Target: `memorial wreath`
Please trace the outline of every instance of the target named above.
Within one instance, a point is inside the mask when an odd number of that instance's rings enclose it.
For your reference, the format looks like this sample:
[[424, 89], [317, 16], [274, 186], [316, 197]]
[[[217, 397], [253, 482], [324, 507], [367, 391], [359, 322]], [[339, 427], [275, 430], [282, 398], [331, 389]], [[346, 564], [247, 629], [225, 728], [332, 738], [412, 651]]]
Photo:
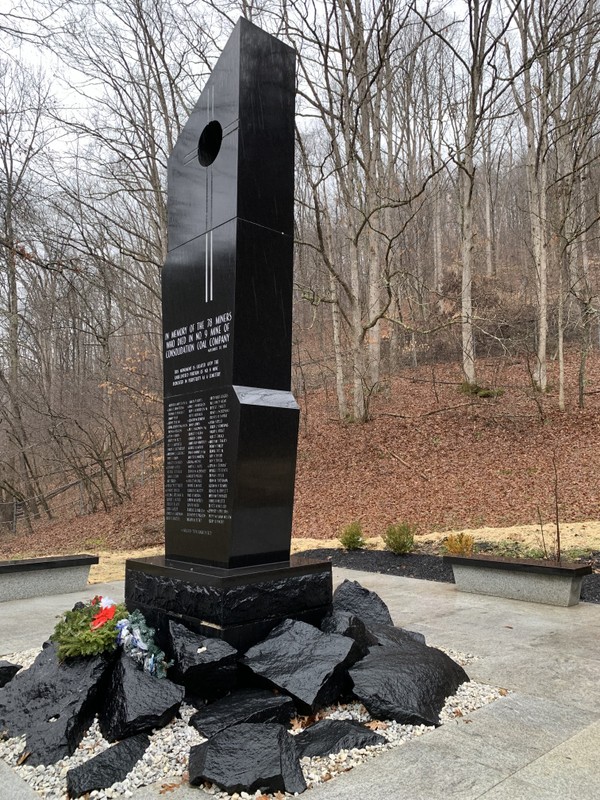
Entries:
[[156, 646], [154, 638], [155, 631], [147, 625], [144, 616], [137, 610], [130, 614], [124, 604], [115, 602], [109, 598], [97, 595], [88, 603], [79, 602], [70, 610], [64, 613], [56, 626], [50, 639], [58, 645], [58, 658], [62, 661], [69, 658], [95, 655], [116, 649], [120, 646], [145, 671], [160, 678], [165, 677], [169, 663], [165, 661], [165, 653]]

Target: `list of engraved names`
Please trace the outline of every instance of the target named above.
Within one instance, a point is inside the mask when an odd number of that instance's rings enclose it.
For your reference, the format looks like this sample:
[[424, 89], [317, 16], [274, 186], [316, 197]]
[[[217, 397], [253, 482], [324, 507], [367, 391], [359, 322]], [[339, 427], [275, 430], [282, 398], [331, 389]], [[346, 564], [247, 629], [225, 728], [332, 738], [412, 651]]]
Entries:
[[183, 532], [210, 534], [211, 530], [198, 527], [205, 523], [208, 527], [229, 521], [231, 514], [228, 505], [229, 471], [225, 452], [230, 411], [227, 392], [219, 391], [187, 399], [178, 399], [168, 404], [166, 419], [166, 446], [165, 511], [167, 521], [186, 522], [195, 527], [183, 528]]

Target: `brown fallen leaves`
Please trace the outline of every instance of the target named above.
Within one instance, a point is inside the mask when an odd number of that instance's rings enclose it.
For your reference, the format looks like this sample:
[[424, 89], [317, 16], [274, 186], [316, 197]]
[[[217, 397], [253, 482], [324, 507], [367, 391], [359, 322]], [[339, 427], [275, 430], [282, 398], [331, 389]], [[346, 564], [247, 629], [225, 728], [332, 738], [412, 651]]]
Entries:
[[372, 730], [384, 730], [388, 728], [388, 724], [386, 722], [375, 720], [373, 720], [365, 723], [365, 727], [366, 727]]
[[[420, 531], [538, 524], [537, 506], [548, 525], [553, 518], [553, 451], [557, 452], [561, 519], [574, 521], [597, 517], [600, 504], [600, 487], [596, 478], [600, 467], [600, 391], [600, 356], [596, 353], [588, 360], [586, 409], [576, 409], [577, 352], [567, 356], [567, 411], [558, 412], [555, 389], [543, 396], [532, 394], [524, 360], [488, 359], [479, 365], [478, 383], [503, 387], [504, 396], [488, 400], [477, 398], [465, 406], [458, 390], [462, 379], [459, 365], [449, 363], [404, 370], [370, 400], [373, 419], [365, 424], [342, 424], [337, 421], [333, 392], [316, 390], [301, 398], [303, 418], [299, 441], [293, 535], [333, 540], [347, 523], [360, 518], [365, 536], [381, 535], [390, 523], [405, 520], [417, 525]], [[33, 536], [25, 532], [24, 524], [16, 535], [0, 532], [0, 558], [105, 550], [129, 550], [163, 543], [163, 483], [159, 473], [144, 486], [134, 487], [132, 502], [82, 518], [61, 509], [65, 496], [56, 499], [56, 520], [35, 522]], [[556, 364], [551, 363], [549, 381], [556, 387]]]
[[302, 730], [314, 724], [318, 721], [325, 718], [327, 714], [325, 710], [320, 710], [310, 715], [298, 716], [290, 720], [290, 726], [292, 730]]

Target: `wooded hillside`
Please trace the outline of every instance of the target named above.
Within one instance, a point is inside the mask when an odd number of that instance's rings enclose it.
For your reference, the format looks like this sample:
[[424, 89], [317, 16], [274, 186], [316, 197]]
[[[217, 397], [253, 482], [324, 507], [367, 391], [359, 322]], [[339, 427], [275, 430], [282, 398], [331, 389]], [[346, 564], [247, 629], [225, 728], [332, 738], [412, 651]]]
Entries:
[[[595, 354], [590, 361], [588, 408], [580, 411], [574, 403], [563, 413], [556, 409], [556, 390], [534, 395], [524, 379], [523, 362], [509, 364], [496, 360], [481, 365], [483, 375], [504, 388], [502, 396], [487, 399], [464, 395], [460, 390], [462, 376], [459, 366], [409, 368], [373, 399], [371, 422], [339, 424], [334, 391], [315, 390], [302, 397], [293, 536], [335, 540], [344, 526], [359, 519], [367, 536], [382, 536], [388, 525], [403, 521], [416, 525], [420, 534], [444, 531], [485, 526], [543, 525], [548, 538], [553, 533], [557, 500], [560, 523], [600, 519], [600, 424], [600, 359]], [[164, 543], [162, 471], [159, 457], [152, 471], [148, 460], [142, 484], [139, 461], [131, 467], [130, 500], [90, 515], [79, 514], [79, 493], [60, 495], [50, 501], [56, 520], [34, 520], [31, 534], [21, 520], [18, 533], [0, 537], [0, 557], [67, 552], [130, 550]], [[576, 362], [566, 373], [569, 389], [577, 378]], [[549, 380], [554, 381], [557, 364], [549, 366]], [[581, 544], [585, 541], [583, 524]]]

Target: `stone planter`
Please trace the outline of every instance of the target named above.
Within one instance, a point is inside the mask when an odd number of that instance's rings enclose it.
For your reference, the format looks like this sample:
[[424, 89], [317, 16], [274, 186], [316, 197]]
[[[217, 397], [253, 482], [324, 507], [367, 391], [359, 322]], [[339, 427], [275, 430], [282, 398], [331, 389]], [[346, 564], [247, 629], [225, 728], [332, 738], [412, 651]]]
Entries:
[[591, 566], [565, 562], [557, 563], [543, 560], [506, 558], [483, 555], [460, 556], [456, 555], [446, 555], [443, 560], [452, 565], [456, 587], [461, 591], [560, 606], [572, 606], [579, 602], [583, 576], [592, 572]]
[[6, 561], [0, 561], [0, 602], [25, 599], [40, 596], [62, 594], [86, 589], [91, 564], [98, 564], [99, 558], [95, 556], [80, 554], [74, 555]]

